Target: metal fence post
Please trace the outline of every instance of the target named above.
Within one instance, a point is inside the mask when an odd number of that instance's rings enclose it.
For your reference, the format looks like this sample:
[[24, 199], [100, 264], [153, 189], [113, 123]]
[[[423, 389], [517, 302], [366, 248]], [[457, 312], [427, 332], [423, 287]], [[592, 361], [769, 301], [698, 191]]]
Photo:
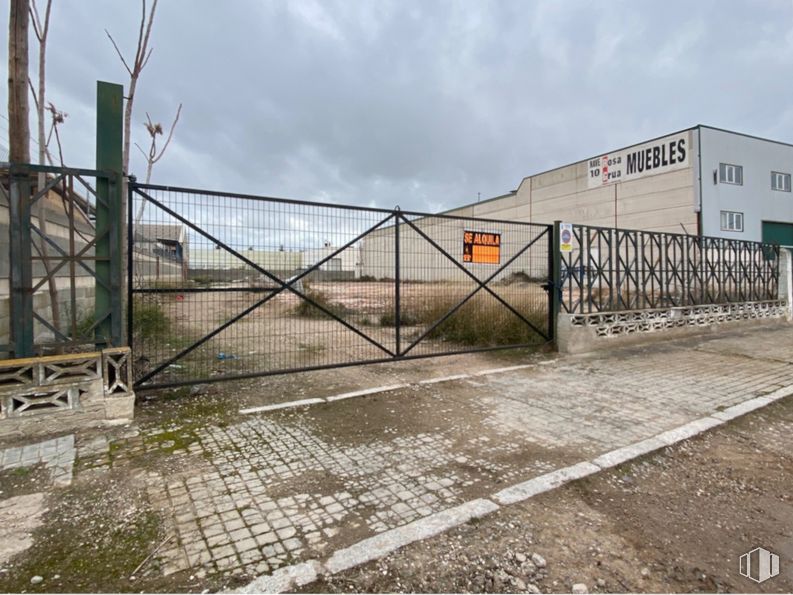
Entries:
[[122, 205], [123, 200], [122, 193], [123, 87], [119, 85], [98, 81], [97, 89], [96, 169], [108, 172], [110, 177], [97, 178], [96, 231], [96, 269], [95, 312], [96, 320], [95, 339], [97, 346], [118, 345], [123, 344], [123, 323], [122, 319], [123, 267], [122, 227], [124, 216]]
[[11, 289], [10, 312], [11, 350], [15, 358], [34, 356], [32, 270], [30, 175], [26, 169], [16, 170], [11, 166], [9, 204], [10, 228], [10, 281]]
[[549, 251], [549, 335], [555, 346], [558, 348], [558, 319], [560, 311], [560, 303], [563, 290], [561, 280], [561, 256], [559, 238], [560, 240], [560, 229], [561, 221], [557, 220], [549, 230], [550, 236]]
[[133, 256], [134, 240], [133, 217], [133, 186], [136, 180], [135, 176], [129, 176], [129, 181], [127, 185], [127, 216], [126, 229], [127, 249], [126, 308], [126, 343], [132, 350], [133, 346], [133, 324], [134, 320], [133, 285]]
[[397, 205], [394, 212], [395, 224], [395, 313], [395, 352], [398, 358], [401, 353], [401, 315], [400, 260], [400, 220], [401, 214], [400, 209]]

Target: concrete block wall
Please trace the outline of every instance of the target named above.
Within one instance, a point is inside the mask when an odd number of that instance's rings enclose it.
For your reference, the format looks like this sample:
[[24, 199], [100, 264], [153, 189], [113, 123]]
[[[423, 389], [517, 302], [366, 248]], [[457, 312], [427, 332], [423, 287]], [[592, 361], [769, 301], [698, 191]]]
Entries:
[[557, 325], [557, 346], [561, 353], [584, 353], [604, 348], [644, 343], [678, 337], [690, 336], [725, 328], [738, 328], [749, 326], [790, 324], [793, 320], [793, 251], [783, 248], [780, 252], [778, 295], [776, 300], [752, 302], [680, 307], [585, 314], [559, 314]]
[[760, 325], [776, 326], [789, 324], [789, 305], [781, 301], [772, 301], [643, 310], [590, 314], [564, 314], [559, 317], [557, 328], [557, 340], [558, 350], [563, 353], [585, 353], [604, 349], [699, 335], [725, 329], [751, 328]]
[[129, 348], [113, 348], [97, 352], [7, 360], [0, 361], [0, 439], [75, 430], [87, 427], [129, 422], [133, 418], [135, 397], [132, 387], [131, 355]]
[[787, 302], [787, 321], [793, 321], [793, 249], [780, 249], [780, 267], [778, 287], [779, 287], [779, 299]]

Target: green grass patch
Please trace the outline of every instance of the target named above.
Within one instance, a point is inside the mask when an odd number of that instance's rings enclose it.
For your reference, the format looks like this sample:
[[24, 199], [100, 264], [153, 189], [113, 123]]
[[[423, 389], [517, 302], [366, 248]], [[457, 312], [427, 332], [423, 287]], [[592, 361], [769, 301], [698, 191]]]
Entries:
[[170, 453], [177, 451], [185, 450], [198, 439], [196, 433], [190, 428], [181, 428], [177, 430], [168, 430], [148, 436], [143, 440], [146, 443], [156, 444], [163, 452]]
[[[55, 510], [46, 514], [45, 525], [34, 531], [32, 547], [16, 558], [8, 571], [0, 574], [0, 592], [86, 592], [173, 591], [162, 577], [156, 560], [151, 560], [141, 571], [136, 582], [129, 581], [130, 574], [163, 539], [161, 518], [153, 511], [144, 509], [129, 513], [132, 503], [114, 502], [109, 507], [103, 495], [97, 490], [89, 495], [78, 494], [77, 490], [71, 490], [68, 494], [59, 496]], [[32, 586], [30, 580], [35, 574], [44, 577], [44, 582]]]
[[[467, 346], [492, 347], [507, 345], [532, 345], [544, 343], [545, 339], [523, 320], [494, 298], [481, 292], [469, 300], [429, 333], [428, 338]], [[452, 294], [404, 303], [400, 317], [402, 326], [415, 326], [428, 328], [442, 318], [458, 304], [465, 296]], [[513, 296], [504, 299], [522, 316], [542, 332], [546, 330], [548, 317], [547, 306], [534, 303], [529, 294], [523, 297]], [[395, 314], [390, 310], [381, 316], [381, 326], [394, 326]]]
[[[343, 316], [349, 314], [349, 310], [343, 305], [332, 301], [326, 293], [320, 290], [307, 287], [304, 281], [304, 295], [329, 312], [337, 316]], [[306, 318], [316, 319], [331, 318], [328, 314], [308, 301], [301, 299], [300, 303], [294, 308], [293, 313], [296, 316]]]
[[20, 467], [14, 468], [11, 472], [13, 476], [18, 477], [25, 477], [29, 476], [32, 472], [32, 467], [29, 467]]
[[167, 337], [170, 331], [170, 320], [159, 303], [151, 299], [140, 297], [135, 297], [133, 305], [133, 332], [136, 341], [143, 341]]
[[[413, 326], [424, 323], [424, 321], [417, 317], [415, 313], [408, 311], [404, 311], [400, 313], [400, 322], [401, 326]], [[381, 326], [386, 327], [392, 327], [396, 326], [396, 314], [393, 307], [380, 316], [379, 321]]]

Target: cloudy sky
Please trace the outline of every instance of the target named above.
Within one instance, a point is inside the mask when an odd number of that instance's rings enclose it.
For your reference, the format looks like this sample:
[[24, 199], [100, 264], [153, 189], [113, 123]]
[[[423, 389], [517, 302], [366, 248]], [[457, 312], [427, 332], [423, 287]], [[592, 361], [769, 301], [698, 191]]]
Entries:
[[[153, 57], [139, 80], [132, 139], [145, 145], [145, 111], [158, 121], [170, 122], [180, 101], [185, 105], [173, 144], [154, 172], [152, 182], [315, 200], [436, 211], [514, 190], [524, 176], [701, 122], [793, 143], [793, 4], [789, 2], [657, 2], [362, 0], [234, 0], [160, 0], [152, 35]], [[67, 165], [92, 167], [94, 156], [96, 79], [128, 84], [127, 75], [104, 33], [108, 28], [127, 55], [133, 54], [141, 6], [134, 0], [55, 0], [49, 46], [48, 98], [69, 115], [63, 130]], [[145, 160], [134, 150], [131, 171], [144, 177]], [[7, 8], [1, 43], [7, 47]], [[0, 118], [0, 131], [7, 136], [7, 121]], [[3, 87], [0, 99], [7, 105], [7, 89]]]

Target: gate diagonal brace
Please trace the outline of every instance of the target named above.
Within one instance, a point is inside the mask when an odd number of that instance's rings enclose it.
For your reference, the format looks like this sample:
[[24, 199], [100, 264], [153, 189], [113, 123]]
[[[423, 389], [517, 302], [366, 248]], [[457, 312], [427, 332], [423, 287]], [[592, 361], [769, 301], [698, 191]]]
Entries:
[[102, 279], [97, 277], [96, 272], [86, 265], [81, 259], [85, 253], [93, 247], [96, 242], [96, 238], [92, 240], [72, 257], [55, 242], [50, 238], [44, 235], [37, 226], [31, 224], [31, 230], [62, 256], [62, 260], [51, 270], [50, 274], [44, 277], [32, 290], [33, 294], [40, 288], [62, 268], [71, 260], [76, 260], [77, 264], [91, 275], [97, 283], [98, 283], [107, 289], [107, 285]]
[[445, 250], [409, 220], [400, 214], [400, 218], [456, 266], [475, 282], [479, 286], [459, 303], [431, 326], [408, 346], [400, 355], [405, 355], [410, 351], [436, 328], [445, 321], [482, 289], [486, 291], [542, 337], [548, 341], [549, 337], [492, 290], [487, 284], [510, 265], [536, 242], [548, 233], [547, 228], [508, 260], [483, 282], [469, 271]]
[[188, 220], [138, 188], [133, 188], [130, 184], [130, 189], [139, 194], [154, 205], [235, 256], [258, 272], [279, 285], [279, 288], [244, 310], [174, 356], [168, 359], [137, 381], [137, 384], [142, 384], [242, 318], [286, 290], [290, 291], [303, 300], [307, 302], [392, 357], [395, 355], [392, 351], [345, 321], [295, 288], [294, 284], [358, 241], [382, 226], [395, 216], [391, 214], [346, 244], [316, 263], [309, 269], [285, 282]]
[[31, 205], [41, 198], [47, 195], [49, 191], [59, 184], [65, 178], [65, 174], [61, 173], [56, 176], [47, 182], [43, 188], [37, 191], [37, 192], [30, 200]]

